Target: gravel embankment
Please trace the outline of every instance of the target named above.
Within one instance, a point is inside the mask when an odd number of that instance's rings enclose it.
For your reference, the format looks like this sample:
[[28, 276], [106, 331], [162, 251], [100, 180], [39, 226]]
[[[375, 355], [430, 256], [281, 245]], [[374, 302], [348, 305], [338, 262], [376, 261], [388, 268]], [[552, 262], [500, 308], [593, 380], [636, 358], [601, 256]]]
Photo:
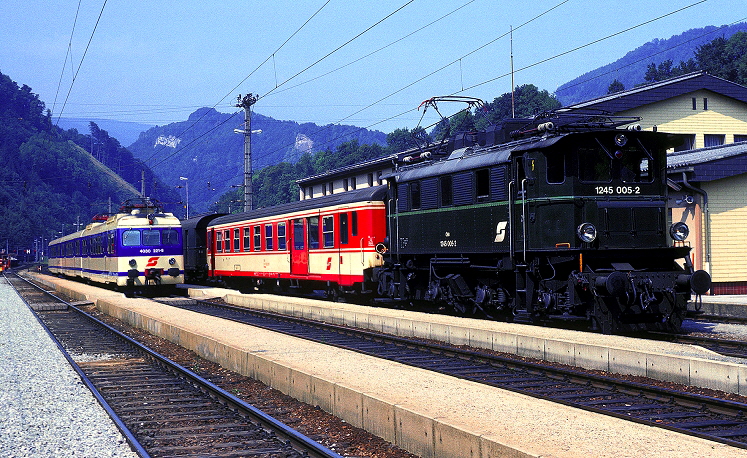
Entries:
[[10, 285], [0, 278], [0, 428], [0, 457], [136, 457], [121, 434], [60, 352], [57, 347]]

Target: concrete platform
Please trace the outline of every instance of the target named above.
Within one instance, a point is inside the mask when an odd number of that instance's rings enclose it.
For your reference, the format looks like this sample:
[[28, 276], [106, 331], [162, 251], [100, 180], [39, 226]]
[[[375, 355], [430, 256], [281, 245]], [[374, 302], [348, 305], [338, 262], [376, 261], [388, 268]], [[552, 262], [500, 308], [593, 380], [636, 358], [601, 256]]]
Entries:
[[747, 320], [747, 295], [722, 295], [718, 296], [702, 296], [702, 303], [698, 304], [692, 302], [688, 304], [688, 312], [699, 312], [706, 316], [711, 316], [732, 319]]
[[[356, 426], [362, 427], [416, 454], [426, 457], [573, 457], [584, 456], [607, 457], [716, 457], [747, 456], [747, 451], [564, 406], [518, 394], [395, 363], [389, 362], [224, 320], [200, 315], [142, 299], [131, 299], [92, 287], [46, 276], [46, 281], [73, 297], [90, 299], [102, 310], [127, 322], [189, 348], [229, 369], [258, 379], [300, 400], [319, 406]], [[561, 355], [569, 361], [587, 361], [591, 365], [607, 366], [623, 356], [629, 361], [639, 359], [647, 362], [633, 367], [648, 367], [648, 361], [659, 358], [651, 367], [666, 366], [667, 349], [637, 357], [643, 349], [623, 344], [624, 338], [613, 338], [613, 348], [603, 345], [611, 337], [577, 333], [590, 342], [557, 339], [558, 330], [510, 324], [514, 331], [522, 330], [512, 338], [504, 323], [477, 326], [478, 320], [456, 320], [452, 318], [323, 302], [282, 299], [293, 314], [308, 314], [337, 322], [351, 321], [356, 325], [411, 335], [446, 337], [449, 342], [489, 345], [493, 348], [512, 348], [519, 353]], [[226, 300], [265, 307], [283, 307], [277, 299], [259, 295], [243, 296], [232, 292], [225, 295]], [[709, 362], [698, 349], [687, 349], [689, 361]], [[218, 293], [214, 290], [198, 289], [190, 293], [197, 295]]]

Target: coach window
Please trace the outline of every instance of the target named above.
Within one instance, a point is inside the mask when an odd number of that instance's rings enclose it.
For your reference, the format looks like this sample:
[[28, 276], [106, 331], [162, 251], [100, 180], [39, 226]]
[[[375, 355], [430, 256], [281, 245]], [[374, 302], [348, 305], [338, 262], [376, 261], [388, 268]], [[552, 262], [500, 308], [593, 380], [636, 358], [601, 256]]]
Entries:
[[261, 249], [261, 227], [259, 226], [253, 226], [253, 251], [260, 251]]
[[240, 250], [240, 229], [238, 228], [234, 228], [233, 233], [233, 251], [235, 252], [239, 252]]
[[244, 227], [243, 230], [244, 246], [243, 250], [246, 251], [250, 251], [251, 247], [251, 231], [250, 227]]
[[267, 224], [263, 227], [265, 227], [265, 242], [266, 240], [265, 249], [268, 250], [273, 250], [273, 228], [272, 224]]
[[490, 182], [489, 169], [483, 169], [475, 171], [475, 185], [476, 195], [479, 200], [489, 197], [490, 191]]
[[216, 231], [216, 252], [222, 252], [223, 250], [222, 242], [223, 238], [222, 235], [222, 231]]
[[339, 215], [339, 220], [340, 230], [339, 228], [340, 236], [340, 244], [345, 245], [349, 243], [349, 236], [348, 238], [349, 230], [349, 217], [348, 213], [343, 213]]
[[410, 183], [410, 191], [411, 209], [415, 210], [416, 209], [420, 209], [421, 205], [421, 197], [420, 182], [416, 181]]
[[452, 177], [449, 175], [440, 178], [441, 206], [444, 207], [453, 206], [453, 192]]
[[137, 246], [141, 245], [141, 236], [140, 231], [136, 230], [125, 230], [122, 235], [122, 246]]
[[547, 182], [551, 184], [559, 184], [564, 182], [565, 178], [565, 167], [564, 154], [557, 152], [550, 152], [546, 157]]
[[286, 238], [286, 222], [282, 222], [277, 224], [277, 232], [278, 244], [277, 249], [280, 251], [284, 251], [287, 249]]
[[230, 230], [227, 229], [223, 231], [223, 236], [224, 252], [228, 253], [229, 252], [231, 251], [230, 236]]
[[310, 217], [308, 220], [308, 229], [309, 249], [319, 249], [319, 217]]
[[324, 248], [330, 248], [334, 247], [334, 216], [325, 216], [322, 220], [322, 228], [324, 244]]
[[292, 241], [294, 250], [303, 250], [305, 246], [304, 228], [303, 219], [297, 219], [293, 221], [293, 237]]

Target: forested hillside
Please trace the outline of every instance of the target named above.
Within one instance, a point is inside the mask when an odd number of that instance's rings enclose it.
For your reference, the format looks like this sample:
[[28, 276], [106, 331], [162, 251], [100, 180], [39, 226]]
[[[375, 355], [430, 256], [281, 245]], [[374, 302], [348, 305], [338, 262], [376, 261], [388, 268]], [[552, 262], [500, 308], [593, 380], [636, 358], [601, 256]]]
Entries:
[[[646, 81], [645, 77], [651, 63], [657, 67], [666, 61], [670, 61], [672, 67], [677, 67], [681, 63], [694, 59], [699, 48], [717, 39], [724, 40], [741, 31], [747, 31], [747, 22], [723, 27], [711, 27], [692, 29], [667, 39], [655, 39], [627, 53], [621, 58], [611, 63], [586, 73], [558, 87], [555, 93], [558, 99], [564, 106], [602, 96], [608, 93], [609, 87], [615, 80], [622, 83], [622, 87], [629, 89]], [[719, 68], [717, 64], [703, 69], [710, 72]]]
[[[88, 223], [94, 214], [107, 212], [110, 199], [116, 210], [122, 201], [133, 196], [134, 188], [140, 189], [139, 181], [143, 171], [147, 172], [145, 180], [157, 189], [155, 196], [164, 199], [178, 199], [174, 192], [163, 185], [112, 138], [104, 131], [98, 131], [92, 124], [93, 135], [83, 135], [74, 130], [64, 131], [53, 125], [51, 117], [44, 104], [27, 84], [20, 86], [8, 76], [0, 73], [0, 185], [0, 248], [8, 247], [13, 251], [33, 248], [35, 239], [45, 241], [73, 231], [78, 223]], [[102, 171], [102, 166], [96, 159], [115, 168], [131, 185], [127, 185]], [[95, 159], [87, 150], [92, 149], [99, 156]]]
[[[150, 129], [143, 133], [128, 149], [172, 186], [186, 184], [179, 177], [187, 178], [190, 186], [190, 211], [203, 212], [233, 185], [243, 184], [244, 135], [234, 133], [234, 129], [243, 129], [244, 119], [243, 111], [233, 114], [221, 113], [211, 108], [201, 108], [190, 115], [188, 120]], [[311, 123], [300, 124], [292, 121], [281, 121], [252, 112], [252, 130], [262, 131], [252, 135], [252, 163], [255, 171], [284, 162], [294, 164], [306, 153], [313, 154], [336, 149], [347, 142], [355, 141], [362, 145], [383, 146], [386, 138], [384, 133], [346, 125], [333, 125], [321, 126]]]

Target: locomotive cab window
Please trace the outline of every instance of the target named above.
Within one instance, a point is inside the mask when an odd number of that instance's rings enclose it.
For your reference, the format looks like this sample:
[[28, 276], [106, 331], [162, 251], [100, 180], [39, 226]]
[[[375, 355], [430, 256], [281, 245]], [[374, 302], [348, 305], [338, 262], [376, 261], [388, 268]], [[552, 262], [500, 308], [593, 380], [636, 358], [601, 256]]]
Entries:
[[565, 180], [565, 156], [560, 152], [549, 152], [546, 156], [546, 164], [547, 182], [550, 184], [562, 184]]
[[612, 177], [611, 172], [611, 159], [605, 150], [600, 147], [580, 147], [578, 150], [578, 158], [579, 178], [582, 182], [601, 183], [606, 183], [610, 182]]
[[143, 245], [148, 246], [157, 246], [161, 244], [161, 235], [160, 231], [156, 230], [144, 230], [142, 235], [142, 239]]
[[162, 233], [162, 239], [164, 245], [170, 245], [174, 246], [179, 245], [179, 239], [178, 232], [173, 229], [165, 229]]
[[489, 197], [490, 193], [490, 176], [489, 169], [483, 169], [475, 171], [475, 188], [476, 194], [478, 201]]

